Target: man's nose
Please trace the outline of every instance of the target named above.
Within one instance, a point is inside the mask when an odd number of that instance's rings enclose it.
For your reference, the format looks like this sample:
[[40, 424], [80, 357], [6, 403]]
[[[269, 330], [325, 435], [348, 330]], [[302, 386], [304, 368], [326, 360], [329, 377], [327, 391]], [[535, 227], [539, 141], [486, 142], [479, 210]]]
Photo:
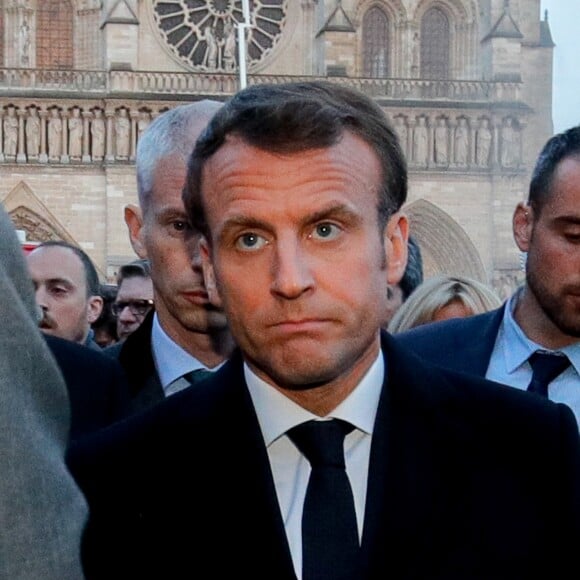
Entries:
[[274, 256], [272, 268], [272, 292], [288, 299], [297, 298], [309, 289], [313, 287], [314, 283], [308, 253], [302, 246], [298, 240], [278, 241], [274, 252]]

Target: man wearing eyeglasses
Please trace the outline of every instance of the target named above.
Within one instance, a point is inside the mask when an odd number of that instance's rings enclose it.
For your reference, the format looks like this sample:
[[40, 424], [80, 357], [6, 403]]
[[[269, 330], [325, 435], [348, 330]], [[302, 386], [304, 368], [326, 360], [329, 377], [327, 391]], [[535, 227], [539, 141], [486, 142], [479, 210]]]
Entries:
[[117, 333], [119, 340], [124, 340], [138, 328], [153, 307], [153, 286], [150, 267], [147, 260], [141, 259], [122, 266], [119, 270], [117, 277], [117, 293], [115, 301], [112, 306], [112, 310], [117, 320]]

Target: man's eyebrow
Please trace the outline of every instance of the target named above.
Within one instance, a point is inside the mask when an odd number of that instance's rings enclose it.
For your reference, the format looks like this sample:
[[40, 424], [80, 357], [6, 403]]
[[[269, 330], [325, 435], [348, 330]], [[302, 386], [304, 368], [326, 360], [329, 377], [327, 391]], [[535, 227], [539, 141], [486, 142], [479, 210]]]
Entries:
[[309, 215], [305, 223], [313, 223], [321, 221], [325, 219], [334, 218], [347, 218], [351, 219], [355, 216], [358, 220], [358, 212], [354, 211], [352, 207], [346, 204], [340, 203], [342, 204], [335, 204], [319, 210]]
[[60, 284], [68, 286], [73, 287], [74, 285], [72, 281], [66, 278], [58, 277], [54, 277], [46, 280], [46, 284]]

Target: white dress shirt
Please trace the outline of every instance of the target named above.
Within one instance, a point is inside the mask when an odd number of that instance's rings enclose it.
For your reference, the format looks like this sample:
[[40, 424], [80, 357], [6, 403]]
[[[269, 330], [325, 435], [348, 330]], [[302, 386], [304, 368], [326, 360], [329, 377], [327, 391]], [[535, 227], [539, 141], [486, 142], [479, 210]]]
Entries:
[[286, 434], [292, 428], [307, 421], [336, 418], [349, 422], [356, 428], [345, 437], [345, 456], [346, 470], [353, 493], [360, 542], [363, 527], [372, 434], [380, 395], [385, 375], [385, 366], [382, 352], [377, 358], [355, 390], [327, 417], [321, 418], [302, 408], [256, 376], [248, 367], [244, 364], [245, 377], [256, 412], [269, 457], [278, 499], [292, 556], [295, 572], [299, 580], [302, 575], [302, 556], [301, 523], [304, 500], [311, 468], [308, 461], [298, 450]]
[[[507, 303], [486, 374], [486, 378], [501, 383], [523, 390], [527, 389], [532, 377], [532, 369], [527, 359], [537, 350], [548, 350], [528, 338], [514, 319], [513, 314], [519, 293], [515, 293]], [[550, 383], [548, 394], [550, 400], [567, 404], [573, 411], [580, 426], [580, 340], [579, 342], [562, 348], [557, 351], [567, 355], [572, 364]]]
[[182, 376], [190, 372], [201, 369], [210, 370], [217, 370], [221, 365], [212, 369], [208, 369], [199, 361], [172, 340], [163, 329], [160, 324], [156, 313], [155, 312], [153, 323], [151, 337], [151, 345], [155, 366], [166, 397], [190, 386], [190, 382]]

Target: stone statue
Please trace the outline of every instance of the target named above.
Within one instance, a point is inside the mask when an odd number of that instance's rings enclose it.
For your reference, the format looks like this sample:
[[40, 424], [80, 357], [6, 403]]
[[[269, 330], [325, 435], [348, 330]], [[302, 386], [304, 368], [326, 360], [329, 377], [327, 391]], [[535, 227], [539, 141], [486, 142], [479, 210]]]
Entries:
[[200, 38], [200, 40], [205, 40], [207, 47], [204, 60], [204, 64], [208, 69], [216, 70], [218, 66], [218, 44], [213, 32], [211, 26], [206, 26], [204, 30], [204, 34]]
[[448, 139], [448, 131], [445, 118], [439, 118], [435, 130], [435, 136], [434, 148], [435, 160], [437, 164], [444, 165], [448, 163], [448, 146], [449, 148]]
[[4, 140], [4, 154], [7, 156], [16, 156], [17, 151], [18, 131], [18, 120], [16, 116], [14, 107], [10, 106], [7, 110], [7, 113], [3, 120]]
[[102, 115], [102, 109], [95, 109], [94, 114], [94, 118], [91, 124], [92, 148], [92, 158], [98, 160], [102, 159], [104, 157], [105, 149], [105, 121]]
[[79, 109], [76, 107], [72, 109], [72, 116], [68, 119], [69, 135], [69, 155], [71, 158], [80, 159], [82, 155], [82, 146], [83, 124]]
[[40, 119], [36, 107], [31, 107], [29, 110], [29, 115], [26, 121], [26, 143], [27, 155], [30, 157], [38, 157], [40, 149]]
[[414, 127], [413, 136], [413, 160], [416, 164], [426, 166], [428, 162], [428, 131], [426, 126], [424, 117], [419, 117], [417, 125]]
[[151, 121], [150, 114], [146, 111], [141, 111], [138, 119], [137, 124], [138, 139], [140, 139], [143, 133], [149, 125]]
[[59, 159], [61, 154], [62, 149], [61, 145], [62, 141], [62, 121], [59, 115], [59, 112], [57, 108], [53, 108], [51, 111], [48, 123], [48, 153], [49, 159]]
[[462, 117], [459, 120], [458, 126], [456, 127], [454, 140], [455, 152], [455, 163], [460, 166], [466, 166], [468, 162], [469, 140], [469, 134], [466, 119]]
[[484, 118], [481, 123], [476, 135], [476, 162], [479, 167], [487, 167], [489, 163], [492, 135], [489, 125], [488, 119]]
[[236, 30], [232, 21], [229, 19], [224, 28], [224, 42], [222, 62], [225, 72], [232, 72], [235, 70], [236, 46]]
[[394, 128], [398, 136], [400, 145], [405, 155], [407, 155], [408, 137], [408, 129], [405, 122], [405, 118], [401, 116], [397, 116], [395, 119], [395, 123]]
[[508, 168], [516, 167], [519, 162], [519, 136], [515, 128], [514, 128], [512, 119], [508, 118], [502, 129], [502, 166]]
[[28, 66], [29, 62], [30, 50], [30, 29], [28, 23], [26, 19], [24, 19], [21, 26], [19, 31], [20, 53], [20, 61], [23, 66]]
[[130, 121], [127, 114], [127, 110], [125, 108], [121, 108], [118, 112], [116, 119], [116, 123], [115, 127], [116, 131], [116, 150], [117, 158], [124, 159], [128, 158], [129, 154], [130, 137]]

